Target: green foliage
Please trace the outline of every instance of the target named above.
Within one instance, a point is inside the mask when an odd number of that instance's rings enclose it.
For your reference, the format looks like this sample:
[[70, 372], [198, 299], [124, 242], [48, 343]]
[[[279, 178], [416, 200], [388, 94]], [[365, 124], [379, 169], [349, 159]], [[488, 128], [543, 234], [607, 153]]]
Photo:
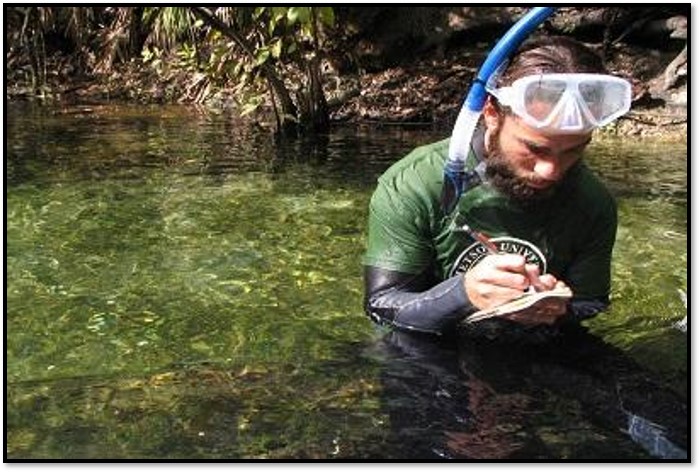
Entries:
[[163, 51], [156, 46], [151, 47], [153, 48], [146, 47], [142, 50], [141, 55], [142, 61], [154, 69], [158, 72], [162, 72], [162, 65]]
[[197, 32], [202, 26], [201, 20], [197, 20], [189, 9], [181, 7], [151, 7], [144, 9], [144, 20], [148, 21], [152, 26], [149, 32], [147, 44], [152, 44], [157, 45], [165, 49], [171, 49], [177, 46], [177, 44], [183, 41], [194, 41], [196, 37]]
[[178, 64], [177, 62], [178, 67], [194, 72], [200, 69], [198, 58], [197, 49], [195, 45], [191, 45], [187, 43], [183, 43], [180, 47], [176, 52], [176, 54], [179, 59]]
[[264, 96], [261, 94], [252, 94], [249, 99], [245, 101], [245, 102], [241, 107], [240, 112], [241, 116], [245, 116], [250, 114], [256, 111], [264, 102]]
[[[264, 66], [271, 67], [289, 83], [298, 82], [300, 77], [305, 77], [305, 82], [300, 89], [307, 100], [312, 91], [303, 89], [310, 87], [311, 79], [307, 74], [318, 74], [318, 62], [312, 60], [321, 54], [320, 48], [323, 41], [323, 27], [330, 28], [336, 23], [333, 9], [329, 7], [257, 7], [250, 14], [249, 21], [240, 21], [239, 24], [248, 24], [250, 28], [246, 32], [246, 37], [251, 38], [253, 56], [246, 59], [253, 63], [250, 70], [239, 69], [237, 78], [240, 83], [258, 83], [258, 89], [264, 88], [259, 84], [265, 80], [259, 69]], [[243, 111], [247, 114], [256, 110], [265, 102], [255, 93], [252, 97], [242, 102]], [[313, 70], [308, 73], [311, 63]]]
[[[12, 52], [20, 51], [19, 45], [28, 49], [24, 53], [31, 59], [28, 71], [36, 92], [41, 93], [46, 84], [47, 76], [44, 38], [45, 33], [70, 34], [85, 62], [79, 69], [119, 80], [118, 65], [140, 59], [146, 66], [147, 76], [159, 79], [162, 89], [176, 81], [185, 99], [199, 101], [217, 92], [231, 88], [236, 92], [235, 98], [246, 114], [271, 104], [278, 119], [306, 119], [309, 110], [324, 117], [314, 122], [327, 122], [328, 118], [320, 81], [320, 62], [327, 34], [335, 25], [335, 15], [332, 7], [221, 7], [210, 9], [199, 7], [92, 7], [72, 8], [52, 7], [15, 7], [8, 10], [9, 24], [8, 41], [13, 44]], [[202, 10], [208, 12], [210, 18], [201, 17]]]

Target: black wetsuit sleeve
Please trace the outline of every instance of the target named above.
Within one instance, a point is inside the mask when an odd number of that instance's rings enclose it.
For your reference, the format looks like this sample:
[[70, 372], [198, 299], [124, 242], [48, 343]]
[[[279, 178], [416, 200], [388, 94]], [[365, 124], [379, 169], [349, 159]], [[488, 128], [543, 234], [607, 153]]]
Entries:
[[594, 316], [598, 313], [607, 309], [610, 304], [608, 297], [599, 297], [601, 298], [581, 299], [574, 299], [569, 303], [568, 315], [571, 320], [578, 322]]
[[378, 323], [392, 326], [406, 330], [442, 334], [453, 328], [458, 321], [476, 310], [468, 300], [464, 286], [464, 277], [461, 273], [437, 284], [427, 273], [415, 275], [365, 265], [364, 271], [365, 287], [365, 309], [368, 316]]
[[[443, 334], [454, 329], [456, 323], [476, 310], [467, 297], [464, 287], [464, 274], [459, 274], [437, 284], [426, 272], [418, 275], [399, 272], [366, 265], [364, 269], [365, 289], [365, 312], [377, 324], [388, 325], [404, 330], [439, 334]], [[586, 299], [575, 299], [571, 301], [567, 315], [562, 321], [566, 323], [577, 323], [609, 308], [609, 301], [607, 297]]]

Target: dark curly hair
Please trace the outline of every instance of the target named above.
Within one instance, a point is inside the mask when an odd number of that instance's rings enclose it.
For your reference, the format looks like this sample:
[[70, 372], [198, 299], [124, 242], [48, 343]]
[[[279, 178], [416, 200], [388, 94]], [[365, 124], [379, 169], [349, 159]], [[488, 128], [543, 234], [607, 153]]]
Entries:
[[497, 78], [496, 85], [505, 86], [524, 76], [547, 73], [595, 73], [606, 74], [607, 72], [601, 57], [587, 46], [573, 39], [563, 36], [543, 36], [526, 40], [513, 56], [503, 73]]

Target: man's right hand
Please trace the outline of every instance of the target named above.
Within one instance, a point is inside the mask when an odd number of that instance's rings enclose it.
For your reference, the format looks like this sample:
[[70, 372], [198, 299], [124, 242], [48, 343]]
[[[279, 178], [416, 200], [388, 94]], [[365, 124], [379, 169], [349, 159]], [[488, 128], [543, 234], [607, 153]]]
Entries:
[[523, 256], [518, 254], [497, 254], [487, 256], [474, 267], [465, 274], [464, 279], [466, 293], [472, 305], [480, 310], [489, 309], [507, 302], [520, 295], [532, 285], [538, 290], [550, 290], [558, 283], [557, 279], [550, 274], [540, 275], [536, 266], [527, 263]]

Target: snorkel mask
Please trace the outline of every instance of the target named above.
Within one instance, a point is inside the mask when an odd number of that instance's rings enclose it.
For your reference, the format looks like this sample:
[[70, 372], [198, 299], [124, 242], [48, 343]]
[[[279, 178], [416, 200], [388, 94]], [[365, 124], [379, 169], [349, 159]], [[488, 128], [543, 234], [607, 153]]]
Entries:
[[493, 88], [495, 76], [486, 84], [486, 90], [496, 98], [501, 105], [508, 107], [528, 125], [549, 134], [587, 133], [598, 127], [605, 126], [629, 111], [632, 96], [630, 83], [622, 78], [603, 74], [575, 73], [555, 73], [524, 76], [514, 81], [509, 87]]

